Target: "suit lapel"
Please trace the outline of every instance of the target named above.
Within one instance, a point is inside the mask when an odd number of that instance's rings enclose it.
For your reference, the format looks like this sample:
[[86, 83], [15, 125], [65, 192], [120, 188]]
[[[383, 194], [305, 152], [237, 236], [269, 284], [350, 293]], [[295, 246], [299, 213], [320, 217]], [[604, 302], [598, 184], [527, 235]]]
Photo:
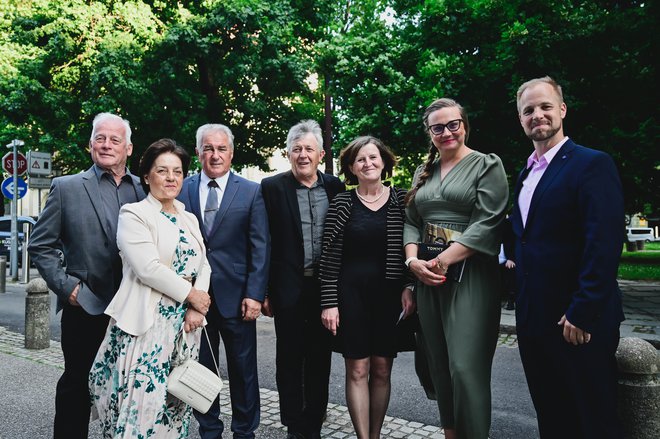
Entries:
[[571, 153], [575, 146], [569, 138], [557, 153], [544, 173], [534, 191], [530, 205], [526, 225], [529, 225], [533, 218], [537, 207], [540, 203], [544, 193], [551, 185], [555, 178], [558, 176], [565, 165], [571, 157]]
[[213, 226], [210, 231], [209, 235], [212, 236], [222, 221], [227, 211], [238, 191], [239, 187], [239, 181], [231, 170], [225, 190], [218, 211], [215, 218]]
[[[192, 176], [187, 186], [188, 194], [188, 198], [190, 201], [191, 212], [197, 217], [201, 225], [203, 222], [203, 218], [201, 213], [200, 204], [199, 194], [200, 174], [195, 174], [197, 175]], [[203, 225], [202, 225], [201, 229], [204, 229]]]
[[531, 170], [531, 167], [527, 168], [524, 168], [519, 174], [515, 188], [514, 192], [512, 218], [512, 224], [516, 229], [523, 230], [522, 219], [519, 205], [518, 200], [523, 183], [526, 178]]
[[296, 180], [291, 171], [289, 171], [285, 180], [285, 185], [284, 190], [287, 203], [290, 213], [294, 220], [296, 226], [296, 230], [300, 239], [304, 238], [303, 237], [302, 232], [302, 224], [300, 215], [300, 211], [298, 203], [297, 194], [297, 189], [298, 185]]
[[105, 213], [100, 196], [100, 191], [97, 177], [93, 167], [83, 174], [83, 185], [93, 207], [106, 238], [110, 238], [111, 232], [107, 229], [108, 225], [105, 219]]

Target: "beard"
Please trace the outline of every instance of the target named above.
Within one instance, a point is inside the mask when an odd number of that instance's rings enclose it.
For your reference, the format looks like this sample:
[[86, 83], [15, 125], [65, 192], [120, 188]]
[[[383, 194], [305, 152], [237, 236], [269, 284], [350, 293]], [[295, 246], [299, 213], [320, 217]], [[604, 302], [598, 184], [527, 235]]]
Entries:
[[561, 126], [554, 127], [553, 125], [548, 128], [537, 129], [533, 129], [528, 135], [529, 138], [534, 141], [544, 141], [550, 139], [557, 134], [561, 130]]

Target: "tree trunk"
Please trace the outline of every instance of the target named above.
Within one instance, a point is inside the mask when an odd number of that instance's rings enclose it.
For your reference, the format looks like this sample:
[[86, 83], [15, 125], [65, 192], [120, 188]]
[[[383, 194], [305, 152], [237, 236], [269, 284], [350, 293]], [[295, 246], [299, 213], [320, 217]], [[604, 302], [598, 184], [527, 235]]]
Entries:
[[207, 99], [206, 112], [206, 116], [209, 123], [226, 123], [226, 121], [221, 120], [222, 114], [219, 94], [215, 85], [213, 75], [205, 59], [203, 58], [198, 58], [199, 75], [201, 90]]
[[325, 174], [334, 174], [334, 168], [332, 148], [332, 98], [329, 89], [329, 81], [327, 73], [324, 79], [324, 139], [325, 161]]

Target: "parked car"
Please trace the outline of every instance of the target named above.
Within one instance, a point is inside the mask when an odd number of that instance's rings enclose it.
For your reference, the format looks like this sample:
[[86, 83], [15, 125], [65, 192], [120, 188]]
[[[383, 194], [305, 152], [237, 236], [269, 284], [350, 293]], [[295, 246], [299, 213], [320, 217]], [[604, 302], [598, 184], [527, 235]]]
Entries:
[[[11, 248], [11, 216], [8, 215], [0, 217], [0, 256], [5, 256], [9, 267]], [[34, 227], [36, 221], [34, 218], [27, 216], [17, 216], [18, 242], [18, 252], [19, 258], [18, 263], [21, 264], [21, 258], [22, 246], [24, 238], [23, 231], [23, 224], [28, 223]]]
[[628, 242], [642, 240], [646, 242], [651, 242], [656, 240], [653, 229], [644, 227], [627, 227], [626, 229]]

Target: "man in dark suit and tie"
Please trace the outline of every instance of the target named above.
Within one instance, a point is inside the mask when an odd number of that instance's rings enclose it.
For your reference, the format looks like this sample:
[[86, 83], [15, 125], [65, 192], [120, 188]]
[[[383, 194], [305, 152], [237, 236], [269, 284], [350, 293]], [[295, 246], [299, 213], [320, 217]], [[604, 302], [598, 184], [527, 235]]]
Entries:
[[281, 423], [288, 428], [288, 438], [320, 438], [320, 431], [327, 407], [331, 352], [331, 334], [322, 326], [320, 318], [320, 287], [318, 272], [325, 218], [329, 204], [336, 194], [345, 190], [344, 184], [336, 177], [320, 173], [317, 168], [324, 155], [321, 129], [316, 121], [306, 120], [292, 127], [287, 136], [287, 156], [291, 164], [291, 170], [262, 180], [262, 189], [268, 214], [272, 244], [272, 255], [267, 297], [263, 309], [265, 315], [274, 316], [277, 340], [276, 349], [276, 378], [280, 402]]
[[[256, 320], [260, 313], [266, 290], [270, 244], [268, 221], [260, 186], [230, 172], [234, 149], [234, 136], [228, 127], [218, 124], [205, 124], [198, 129], [196, 135], [196, 148], [202, 167], [202, 172], [186, 179], [179, 197], [189, 211], [197, 216], [205, 239], [208, 260], [212, 270], [210, 293], [212, 304], [206, 317], [208, 322], [207, 329], [215, 358], [218, 354], [221, 335], [227, 358], [232, 414], [231, 430], [235, 439], [253, 438], [260, 420], [260, 401], [257, 371]], [[202, 439], [220, 439], [225, 426], [220, 419], [219, 399], [216, 400], [207, 414], [195, 412]], [[215, 371], [208, 343], [203, 341], [200, 352], [200, 362]]]
[[620, 292], [616, 278], [624, 231], [624, 217], [622, 189], [615, 165], [609, 155], [576, 144], [563, 133], [563, 122], [567, 109], [560, 86], [548, 76], [525, 82], [517, 92], [517, 104], [521, 125], [535, 147], [517, 182], [511, 222], [515, 239], [515, 257], [518, 283], [516, 313], [519, 348], [528, 384], [537, 415], [541, 438], [575, 438], [586, 439], [621, 438], [621, 431], [616, 408], [616, 373], [615, 352], [618, 344], [620, 322], [624, 319]]
[[[57, 309], [61, 311], [61, 342], [66, 368], [57, 384], [54, 435], [55, 439], [87, 438], [91, 404], [88, 388], [88, 375], [98, 349], [107, 329], [109, 317], [103, 314], [118, 288], [122, 277], [122, 264], [116, 242], [116, 232], [119, 211], [122, 205], [139, 201], [145, 197], [138, 178], [130, 174], [126, 166], [127, 158], [132, 154], [131, 131], [129, 122], [114, 114], [102, 113], [95, 117], [89, 146], [94, 164], [87, 172], [54, 179], [44, 208], [34, 229], [28, 248], [36, 267], [48, 286], [58, 297]], [[60, 249], [64, 253], [66, 267], [61, 266]]]

